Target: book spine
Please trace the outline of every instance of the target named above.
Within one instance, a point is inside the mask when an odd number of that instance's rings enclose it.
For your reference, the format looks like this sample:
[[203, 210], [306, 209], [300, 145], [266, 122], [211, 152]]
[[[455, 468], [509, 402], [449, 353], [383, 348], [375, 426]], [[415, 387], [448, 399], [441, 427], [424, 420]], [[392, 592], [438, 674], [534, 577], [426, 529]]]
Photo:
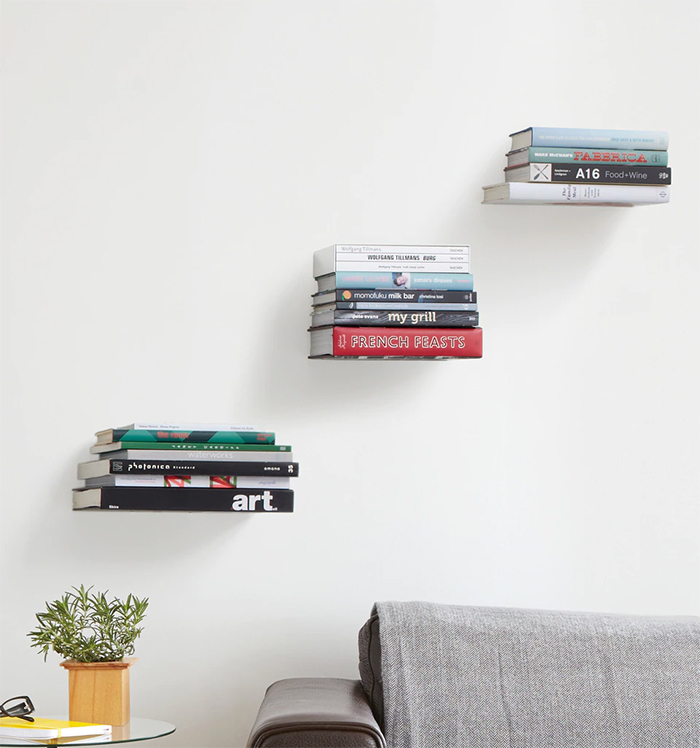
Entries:
[[[222, 466], [221, 462], [207, 461], [191, 461], [186, 459], [182, 461], [116, 460], [109, 460], [109, 473], [119, 475], [216, 475], [221, 474]], [[281, 476], [298, 477], [299, 463], [289, 462], [281, 462], [277, 463], [229, 461], [226, 465], [226, 471], [230, 474], [238, 476]], [[79, 478], [84, 477], [79, 474]]]
[[336, 257], [355, 254], [371, 253], [374, 254], [378, 253], [419, 254], [430, 254], [469, 255], [470, 249], [470, 245], [359, 245], [337, 244], [325, 250], [318, 250], [319, 253], [333, 249]]
[[416, 312], [404, 311], [389, 312], [383, 311], [365, 311], [337, 310], [334, 314], [334, 325], [344, 325], [398, 327], [474, 327], [478, 326], [479, 316], [477, 312], [449, 312], [427, 311]]
[[475, 303], [447, 303], [439, 302], [435, 303], [429, 302], [421, 303], [385, 302], [346, 302], [340, 301], [335, 303], [335, 307], [340, 310], [347, 310], [351, 309], [362, 310], [384, 310], [388, 311], [401, 310], [409, 310], [416, 311], [420, 310], [451, 311], [477, 311], [478, 305]]
[[[277, 462], [284, 463], [292, 460], [292, 451], [290, 446], [280, 446], [278, 452], [262, 451], [236, 451], [190, 450], [186, 452], [175, 452], [165, 449], [126, 449], [108, 453], [102, 455], [98, 462], [113, 459], [148, 461], [222, 462], [226, 463], [243, 460], [247, 462]], [[90, 465], [93, 463], [89, 462], [81, 464]], [[222, 472], [222, 468], [215, 472]]]
[[459, 257], [456, 261], [436, 261], [432, 262], [379, 260], [375, 261], [363, 261], [359, 260], [345, 261], [340, 260], [329, 270], [321, 266], [313, 271], [315, 277], [326, 275], [330, 272], [403, 272], [460, 273], [468, 273], [470, 269], [470, 263], [461, 261]]
[[561, 204], [569, 203], [618, 205], [623, 204], [651, 204], [668, 202], [670, 198], [670, 187], [647, 185], [597, 185], [518, 182], [511, 182], [507, 184], [510, 189], [510, 201], [514, 202], [540, 204], [544, 203]]
[[626, 163], [630, 164], [664, 166], [668, 165], [668, 151], [639, 150], [635, 151], [567, 148], [548, 148], [528, 147], [528, 162], [570, 163], [599, 163], [604, 164]]
[[349, 330], [342, 327], [333, 327], [333, 355], [339, 356], [388, 357], [398, 356], [461, 357], [480, 358], [482, 354], [482, 329], [477, 327], [464, 330], [434, 328], [428, 332], [422, 329], [403, 329], [360, 327]]
[[625, 184], [671, 184], [671, 169], [667, 167], [611, 165], [601, 166], [552, 164], [551, 163], [529, 164], [529, 182], [561, 182], [584, 183]]
[[169, 488], [102, 487], [91, 489], [78, 489], [73, 491], [73, 509], [139, 510], [202, 511], [223, 511], [272, 513], [293, 511], [293, 491], [288, 489], [264, 490], [189, 488], [185, 489]]
[[592, 149], [599, 148], [641, 150], [668, 150], [668, 133], [659, 131], [614, 130], [600, 129], [532, 127], [532, 146], [553, 146], [587, 148]]
[[113, 429], [111, 441], [116, 442], [122, 441], [141, 442], [220, 443], [245, 444], [275, 444], [275, 434], [270, 432], [246, 431], [237, 431], [155, 430], [127, 429]]
[[[203, 424], [188, 422], [136, 422], [122, 428], [126, 429], [149, 430], [192, 431], [196, 430], [213, 431], [258, 431], [261, 429], [248, 425], [213, 424], [211, 423]], [[114, 429], [107, 429], [96, 432], [96, 436], [107, 433], [111, 433]]]
[[429, 302], [452, 303], [477, 303], [477, 291], [437, 291], [399, 290], [360, 290], [340, 289], [335, 291], [335, 300], [346, 302], [354, 301], [359, 302], [409, 302], [418, 303]]
[[121, 441], [107, 444], [96, 445], [90, 446], [90, 452], [94, 454], [106, 453], [119, 450], [147, 450], [151, 449], [180, 451], [185, 452], [190, 450], [209, 451], [238, 451], [242, 452], [253, 451], [287, 451], [292, 449], [288, 446], [282, 446], [270, 444], [241, 444], [207, 443], [158, 442], [130, 441]]
[[[290, 488], [290, 478], [275, 476], [200, 475], [179, 474], [125, 475], [112, 475], [94, 478], [86, 478], [85, 483], [86, 488], [97, 487], [123, 487], [188, 488], [209, 488], [213, 489], [230, 488], [275, 488], [286, 489]], [[219, 464], [219, 472], [223, 464]]]
[[417, 290], [450, 290], [473, 291], [473, 275], [468, 273], [451, 273], [447, 274], [427, 273], [355, 272], [337, 272], [335, 275], [336, 287], [346, 289], [391, 289], [402, 288]]
[[314, 276], [317, 277], [339, 271], [380, 271], [384, 270], [395, 271], [407, 270], [441, 272], [469, 272], [469, 246], [437, 246], [347, 245], [333, 245], [314, 252], [313, 259]]

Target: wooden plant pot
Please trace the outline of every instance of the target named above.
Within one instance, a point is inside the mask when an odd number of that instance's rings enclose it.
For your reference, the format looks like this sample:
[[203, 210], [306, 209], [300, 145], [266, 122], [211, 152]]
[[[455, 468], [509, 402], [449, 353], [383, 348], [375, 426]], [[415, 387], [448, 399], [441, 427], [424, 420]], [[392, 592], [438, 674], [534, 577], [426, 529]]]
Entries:
[[107, 724], [118, 726], [127, 724], [130, 719], [129, 668], [136, 662], [138, 658], [125, 658], [120, 661], [87, 663], [71, 660], [60, 663], [69, 672], [69, 720], [74, 721]]

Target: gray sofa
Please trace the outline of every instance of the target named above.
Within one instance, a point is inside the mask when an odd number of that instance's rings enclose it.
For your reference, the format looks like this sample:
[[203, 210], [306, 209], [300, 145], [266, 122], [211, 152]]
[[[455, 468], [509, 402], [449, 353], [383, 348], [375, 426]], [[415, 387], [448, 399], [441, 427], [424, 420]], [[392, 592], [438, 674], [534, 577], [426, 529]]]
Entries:
[[700, 748], [700, 619], [628, 616], [550, 611], [451, 606], [414, 602], [378, 602], [359, 634], [360, 681], [328, 678], [282, 680], [269, 687], [249, 739], [248, 748], [489, 748]]

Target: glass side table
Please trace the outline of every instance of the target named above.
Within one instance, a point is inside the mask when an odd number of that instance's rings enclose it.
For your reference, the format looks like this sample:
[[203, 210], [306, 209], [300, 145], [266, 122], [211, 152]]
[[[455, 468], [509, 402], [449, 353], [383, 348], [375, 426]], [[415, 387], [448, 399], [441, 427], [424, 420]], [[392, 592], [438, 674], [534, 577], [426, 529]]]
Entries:
[[[113, 726], [111, 736], [99, 736], [93, 739], [87, 738], [78, 738], [74, 740], [65, 739], [59, 743], [67, 746], [74, 745], [79, 746], [90, 745], [94, 746], [134, 742], [159, 738], [173, 733], [176, 729], [175, 725], [166, 722], [149, 719], [133, 717], [125, 726]], [[31, 746], [56, 745], [57, 741], [20, 740], [0, 737], [0, 746]], [[68, 719], [64, 717], [50, 717], [54, 719]]]

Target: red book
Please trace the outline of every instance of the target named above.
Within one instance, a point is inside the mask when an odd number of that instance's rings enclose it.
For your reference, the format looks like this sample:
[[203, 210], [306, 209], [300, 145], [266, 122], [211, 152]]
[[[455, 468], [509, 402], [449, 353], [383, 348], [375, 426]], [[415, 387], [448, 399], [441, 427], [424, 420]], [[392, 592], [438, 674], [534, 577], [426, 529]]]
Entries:
[[482, 357], [482, 328], [478, 327], [462, 329], [456, 328], [393, 328], [371, 327], [325, 327], [311, 330], [311, 357], [327, 356], [340, 357], [426, 357], [430, 358], [443, 357], [478, 358]]

